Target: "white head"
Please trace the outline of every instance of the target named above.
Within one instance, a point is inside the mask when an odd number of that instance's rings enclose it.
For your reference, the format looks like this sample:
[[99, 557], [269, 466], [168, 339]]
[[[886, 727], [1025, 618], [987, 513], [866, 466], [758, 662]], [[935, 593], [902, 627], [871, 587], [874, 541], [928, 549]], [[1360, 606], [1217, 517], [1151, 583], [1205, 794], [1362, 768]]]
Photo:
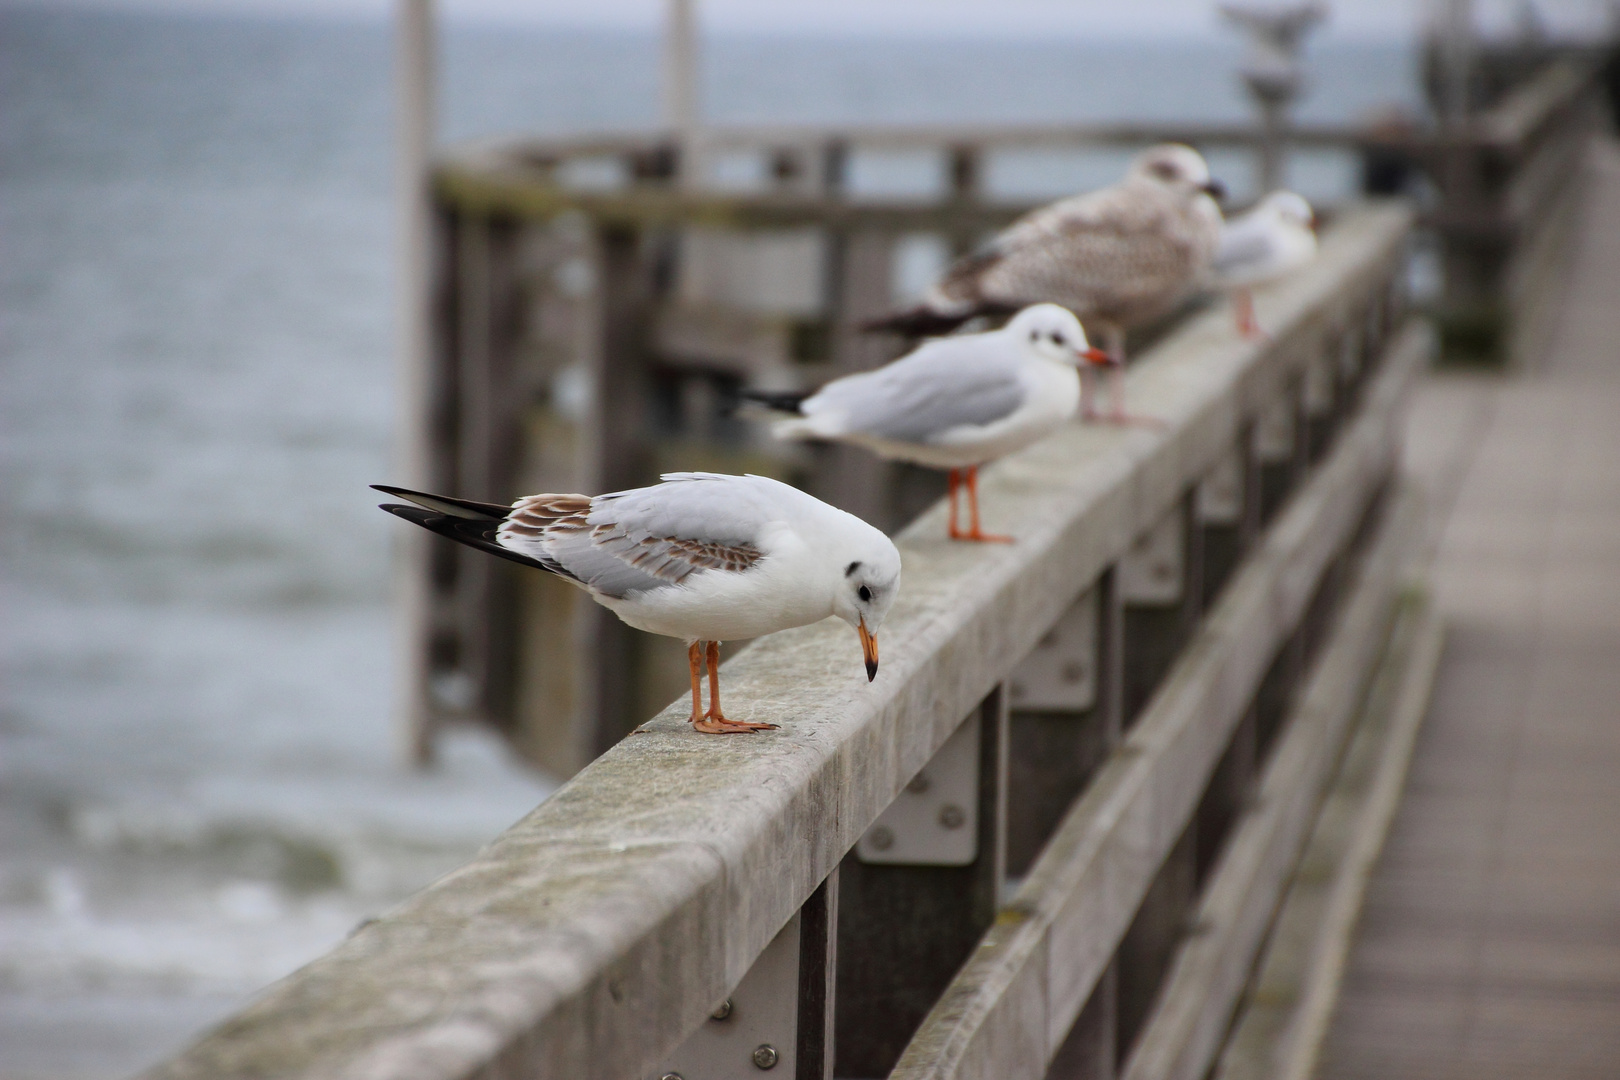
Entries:
[[1168, 143], [1152, 147], [1138, 155], [1132, 163], [1128, 175], [1166, 187], [1185, 198], [1195, 197], [1201, 195], [1219, 198], [1224, 195], [1224, 187], [1211, 178], [1207, 163], [1198, 152], [1184, 145]]
[[1278, 190], [1267, 194], [1260, 202], [1257, 208], [1263, 212], [1279, 220], [1307, 229], [1313, 229], [1315, 224], [1315, 216], [1312, 208], [1306, 199], [1292, 191]]
[[1069, 310], [1052, 303], [1042, 303], [1023, 308], [1001, 331], [1025, 348], [1048, 360], [1067, 364], [1108, 362], [1107, 354], [1090, 346], [1080, 322]]
[[899, 552], [891, 540], [880, 531], [858, 518], [838, 511], [848, 522], [841, 522], [828, 538], [828, 553], [840, 578], [833, 595], [833, 613], [856, 630], [860, 638], [869, 681], [875, 678], [878, 668], [877, 634], [896, 598], [900, 587], [901, 563]]

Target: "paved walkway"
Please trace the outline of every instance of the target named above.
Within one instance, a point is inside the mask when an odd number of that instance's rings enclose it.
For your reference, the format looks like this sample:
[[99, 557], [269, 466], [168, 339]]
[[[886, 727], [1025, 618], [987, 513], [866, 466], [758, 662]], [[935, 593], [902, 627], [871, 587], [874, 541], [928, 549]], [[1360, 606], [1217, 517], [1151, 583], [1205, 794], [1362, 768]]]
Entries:
[[1439, 490], [1444, 515], [1434, 579], [1450, 635], [1403, 802], [1371, 888], [1319, 1076], [1323, 1080], [1391, 1080], [1620, 1077], [1620, 152], [1607, 146], [1594, 156], [1594, 176], [1556, 340], [1534, 369], [1509, 379], [1440, 377], [1424, 389], [1413, 410], [1410, 445], [1411, 464]]

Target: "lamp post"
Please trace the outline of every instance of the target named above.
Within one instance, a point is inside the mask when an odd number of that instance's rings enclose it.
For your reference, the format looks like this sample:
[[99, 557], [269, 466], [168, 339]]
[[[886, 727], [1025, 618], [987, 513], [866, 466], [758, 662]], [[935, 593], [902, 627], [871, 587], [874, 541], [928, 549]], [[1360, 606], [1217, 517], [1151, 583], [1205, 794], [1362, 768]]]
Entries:
[[1219, 12], [1248, 34], [1250, 48], [1239, 74], [1260, 110], [1262, 125], [1260, 185], [1262, 193], [1276, 189], [1282, 182], [1282, 156], [1288, 109], [1304, 86], [1299, 54], [1305, 35], [1329, 15], [1326, 3], [1314, 2], [1276, 7], [1220, 4]]

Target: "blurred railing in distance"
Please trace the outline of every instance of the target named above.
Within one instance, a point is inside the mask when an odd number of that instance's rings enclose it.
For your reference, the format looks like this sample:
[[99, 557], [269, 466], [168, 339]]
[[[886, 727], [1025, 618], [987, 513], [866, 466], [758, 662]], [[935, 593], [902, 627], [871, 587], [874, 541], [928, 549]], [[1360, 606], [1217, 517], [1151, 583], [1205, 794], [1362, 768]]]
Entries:
[[[944, 490], [936, 473], [879, 462], [858, 449], [782, 447], [732, 411], [738, 388], [793, 389], [887, 361], [905, 346], [897, 338], [859, 333], [858, 323], [914, 296], [946, 262], [1030, 206], [992, 197], [990, 178], [1006, 155], [1032, 151], [1114, 153], [1097, 182], [1109, 182], [1136, 148], [1167, 138], [1257, 155], [1260, 137], [1252, 127], [1132, 124], [1070, 127], [768, 128], [704, 129], [683, 144], [670, 135], [519, 139], [464, 148], [443, 158], [436, 175], [435, 335], [426, 430], [427, 487], [494, 502], [539, 490], [599, 492], [640, 485], [675, 467], [758, 472], [789, 480], [892, 531], [914, 517]], [[1452, 350], [1496, 348], [1506, 326], [1521, 350], [1543, 330], [1545, 268], [1566, 245], [1575, 150], [1602, 119], [1599, 55], [1566, 48], [1524, 65], [1519, 53], [1481, 57], [1479, 70], [1512, 72], [1488, 83], [1495, 96], [1460, 143], [1411, 126], [1287, 127], [1289, 143], [1360, 155], [1364, 184], [1383, 193], [1411, 193], [1423, 176], [1441, 195], [1423, 214], [1447, 290], [1434, 304]], [[566, 584], [439, 543], [423, 554], [428, 600], [407, 659], [425, 670], [420, 725], [471, 720], [501, 729], [525, 757], [559, 776], [571, 775], [681, 690], [687, 677], [681, 643], [635, 634]], [[852, 174], [882, 155], [902, 154], [938, 180], [929, 193], [880, 197], [853, 191]], [[411, 732], [409, 745], [431, 748], [432, 730]], [[1158, 325], [1133, 340], [1133, 351], [1167, 328]]]
[[[1145, 352], [1126, 377], [1134, 410], [1163, 419], [1163, 427], [1072, 426], [985, 472], [987, 509], [1019, 530], [1014, 546], [950, 544], [936, 504], [897, 536], [906, 565], [904, 591], [885, 628], [883, 673], [869, 686], [830, 626], [812, 626], [761, 640], [727, 664], [728, 703], [739, 715], [784, 725], [769, 737], [698, 739], [674, 705], [602, 755], [472, 862], [356, 932], [338, 949], [287, 979], [150, 1077], [597, 1077], [884, 1076], [1041, 1076], [1055, 1059], [1073, 1076], [1156, 1075], [1140, 1055], [1174, 1044], [1180, 1075], [1200, 1075], [1211, 1058], [1207, 1015], [1162, 1020], [1162, 999], [1189, 979], [1176, 957], [1212, 941], [1240, 972], [1257, 946], [1252, 922], [1192, 929], [1191, 913], [1214, 892], [1267, 912], [1295, 836], [1271, 817], [1246, 812], [1260, 786], [1281, 808], [1311, 806], [1384, 630], [1409, 516], [1390, 509], [1401, 405], [1431, 343], [1405, 311], [1410, 210], [1391, 202], [1343, 206], [1325, 233], [1317, 262], [1260, 298], [1271, 339], [1242, 340], [1224, 308], [1193, 313]], [[595, 252], [583, 338], [598, 343], [603, 424], [615, 423], [616, 362], [659, 332], [648, 296], [660, 273], [663, 238], [633, 197], [527, 247], [509, 210], [447, 223], [443, 241], [459, 253], [507, 249], [514, 278], [551, 242]], [[850, 278], [863, 245], [881, 246], [862, 226], [886, 209], [825, 212]], [[1242, 983], [1204, 979], [1197, 992], [1209, 1016], [1227, 1008]], [[1221, 854], [1238, 834], [1268, 857], [1239, 874]], [[694, 198], [679, 213], [723, 221], [735, 203]], [[511, 305], [513, 285], [490, 274], [485, 294]]]

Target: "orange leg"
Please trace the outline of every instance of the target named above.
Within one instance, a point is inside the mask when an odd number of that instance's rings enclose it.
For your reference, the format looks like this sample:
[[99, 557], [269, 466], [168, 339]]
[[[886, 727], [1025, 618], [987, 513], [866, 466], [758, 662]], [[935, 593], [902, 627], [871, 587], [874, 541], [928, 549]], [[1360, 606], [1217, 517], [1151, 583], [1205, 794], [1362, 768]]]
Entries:
[[710, 695], [710, 705], [702, 720], [694, 720], [694, 726], [698, 732], [711, 734], [730, 733], [747, 733], [763, 730], [774, 730], [778, 725], [730, 721], [723, 716], [720, 706], [718, 674], [719, 660], [719, 642], [710, 640], [707, 644], [707, 659]]
[[701, 679], [702, 659], [701, 642], [694, 641], [689, 646], [688, 652], [692, 700], [692, 712], [688, 722], [695, 724], [699, 723], [703, 715], [701, 693]]
[[964, 533], [953, 530], [950, 538], [984, 542], [992, 542], [1013, 543], [1015, 538], [1009, 536], [985, 534], [981, 527], [977, 491], [977, 466], [969, 466], [964, 470], [969, 512], [970, 528], [968, 532]]

